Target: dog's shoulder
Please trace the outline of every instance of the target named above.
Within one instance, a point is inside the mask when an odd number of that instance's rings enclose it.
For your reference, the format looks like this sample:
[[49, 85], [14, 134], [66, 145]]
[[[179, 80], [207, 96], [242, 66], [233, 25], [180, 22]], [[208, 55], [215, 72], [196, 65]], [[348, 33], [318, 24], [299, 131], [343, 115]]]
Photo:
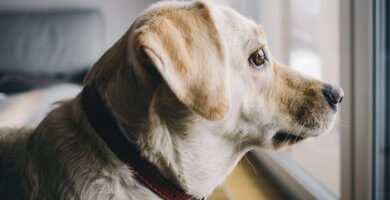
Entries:
[[14, 145], [24, 143], [35, 129], [35, 126], [24, 126], [26, 127], [18, 128], [12, 128], [8, 127], [0, 128], [0, 149], [7, 148]]
[[24, 156], [25, 150], [25, 146], [28, 139], [32, 132], [34, 131], [35, 127], [33, 126], [24, 126], [26, 127], [18, 128], [0, 128], [0, 158], [2, 163], [6, 162], [10, 162], [20, 158]]
[[[29, 199], [131, 199], [141, 199], [137, 197], [152, 196], [153, 194], [138, 184], [134, 179], [133, 173], [112, 154], [97, 136], [93, 129], [89, 124], [83, 112], [77, 97], [74, 99], [58, 103], [54, 109], [48, 114], [36, 128], [19, 134], [28, 136], [23, 139], [23, 144], [21, 148], [25, 150], [21, 156], [23, 164], [20, 168], [20, 173], [15, 175], [23, 178], [20, 183], [24, 186], [23, 191]], [[17, 138], [10, 135], [11, 130], [3, 130], [0, 137], [0, 144], [7, 143], [11, 145], [12, 141], [22, 141]]]
[[27, 141], [29, 136], [33, 131], [35, 127], [29, 126], [28, 127], [18, 128], [1, 128], [0, 131], [0, 196], [5, 199], [22, 199], [25, 197], [23, 191], [22, 191], [20, 174], [23, 163], [23, 158], [25, 154], [25, 145]]

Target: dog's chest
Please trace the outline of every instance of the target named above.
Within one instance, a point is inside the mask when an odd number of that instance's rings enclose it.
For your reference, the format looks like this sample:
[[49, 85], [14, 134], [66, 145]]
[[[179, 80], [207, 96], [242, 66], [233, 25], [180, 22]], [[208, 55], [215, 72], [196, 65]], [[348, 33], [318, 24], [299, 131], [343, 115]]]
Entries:
[[126, 166], [126, 169], [123, 169], [119, 171], [116, 175], [111, 176], [111, 181], [105, 183], [111, 185], [111, 187], [106, 188], [110, 188], [112, 196], [115, 197], [111, 199], [122, 200], [152, 199], [151, 200], [157, 199], [155, 200], [160, 199], [156, 194], [151, 191], [136, 179], [128, 168]]

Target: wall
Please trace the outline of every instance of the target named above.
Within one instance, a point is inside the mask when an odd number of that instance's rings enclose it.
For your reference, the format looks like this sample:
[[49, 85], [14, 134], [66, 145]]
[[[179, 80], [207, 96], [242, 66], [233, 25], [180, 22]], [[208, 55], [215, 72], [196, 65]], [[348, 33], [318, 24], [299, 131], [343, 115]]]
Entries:
[[106, 26], [105, 29], [106, 40], [105, 43], [106, 48], [108, 48], [117, 40], [123, 35], [130, 26], [136, 17], [149, 5], [156, 0], [144, 0], [140, 1], [128, 0], [0, 0], [0, 10], [42, 10], [62, 8], [96, 8], [100, 9], [103, 13]]

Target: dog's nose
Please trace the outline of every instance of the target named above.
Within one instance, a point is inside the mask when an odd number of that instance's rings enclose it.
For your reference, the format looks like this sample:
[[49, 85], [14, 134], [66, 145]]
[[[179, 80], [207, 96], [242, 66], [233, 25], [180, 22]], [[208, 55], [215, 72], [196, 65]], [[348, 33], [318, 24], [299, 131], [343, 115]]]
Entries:
[[324, 88], [323, 93], [326, 99], [331, 106], [333, 106], [339, 103], [341, 103], [344, 96], [344, 93], [342, 89], [336, 86], [333, 86], [329, 84], [324, 84]]

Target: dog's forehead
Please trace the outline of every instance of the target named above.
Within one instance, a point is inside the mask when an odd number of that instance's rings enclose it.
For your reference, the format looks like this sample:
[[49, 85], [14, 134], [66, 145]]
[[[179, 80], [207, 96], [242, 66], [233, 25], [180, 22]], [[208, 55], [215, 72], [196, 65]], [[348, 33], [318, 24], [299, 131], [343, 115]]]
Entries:
[[266, 37], [265, 32], [262, 27], [251, 20], [245, 17], [233, 9], [227, 6], [216, 4], [211, 2], [203, 1], [192, 1], [188, 2], [184, 1], [161, 1], [161, 2], [154, 4], [145, 10], [143, 14], [152, 13], [159, 13], [170, 12], [176, 9], [190, 9], [196, 5], [201, 2], [210, 10], [210, 14], [214, 17], [216, 22], [221, 30], [226, 31], [233, 32], [237, 36], [241, 36], [241, 38], [257, 38], [257, 40], [260, 40], [265, 43]]
[[266, 44], [266, 34], [262, 27], [229, 7], [221, 5], [217, 5], [213, 6], [214, 16], [223, 33], [230, 32], [232, 36], [238, 37], [242, 42], [246, 43], [255, 41], [262, 44]]

